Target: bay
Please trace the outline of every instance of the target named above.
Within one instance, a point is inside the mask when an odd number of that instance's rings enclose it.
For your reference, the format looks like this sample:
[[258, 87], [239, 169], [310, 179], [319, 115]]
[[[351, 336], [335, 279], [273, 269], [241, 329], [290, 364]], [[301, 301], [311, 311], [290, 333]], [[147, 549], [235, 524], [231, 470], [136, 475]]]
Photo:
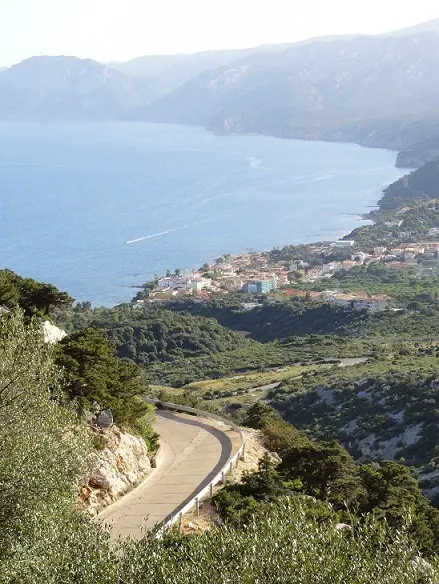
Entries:
[[193, 269], [221, 254], [321, 240], [334, 240], [362, 224], [355, 215], [363, 213], [379, 199], [383, 188], [400, 177], [405, 171], [394, 167], [396, 153], [349, 144], [284, 140], [262, 136], [214, 136], [201, 128], [152, 124], [52, 124], [2, 123], [0, 127], [0, 234], [1, 266], [10, 268], [24, 276], [53, 283], [79, 300], [91, 300], [93, 304], [110, 306], [130, 299], [137, 291], [131, 288], [169, 269]]

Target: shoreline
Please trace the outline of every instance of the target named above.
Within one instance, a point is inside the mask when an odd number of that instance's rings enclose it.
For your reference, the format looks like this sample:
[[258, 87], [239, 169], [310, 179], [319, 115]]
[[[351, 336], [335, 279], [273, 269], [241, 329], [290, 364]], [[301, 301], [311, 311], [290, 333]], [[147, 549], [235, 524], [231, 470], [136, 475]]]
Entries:
[[383, 150], [396, 153], [395, 164], [394, 163], [395, 168], [411, 171], [415, 170], [423, 164], [412, 165], [398, 164], [398, 160], [404, 157], [402, 155], [408, 152], [408, 148], [401, 149], [387, 146], [383, 144], [374, 144], [363, 141], [331, 138], [317, 137], [314, 138], [301, 135], [293, 135], [289, 136], [276, 133], [252, 132], [231, 132], [223, 131], [206, 126], [204, 129], [214, 135], [220, 137], [249, 136], [260, 136], [276, 138], [282, 140], [292, 140], [308, 142], [336, 143], [340, 144], [355, 145], [363, 148]]

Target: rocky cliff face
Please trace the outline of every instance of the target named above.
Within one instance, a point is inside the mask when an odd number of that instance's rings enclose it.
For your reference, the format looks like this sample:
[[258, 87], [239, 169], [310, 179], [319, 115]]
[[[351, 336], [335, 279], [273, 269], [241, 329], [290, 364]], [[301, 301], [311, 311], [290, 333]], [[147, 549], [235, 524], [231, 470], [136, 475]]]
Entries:
[[48, 321], [44, 321], [42, 324], [42, 328], [45, 342], [51, 344], [55, 344], [61, 341], [61, 340], [68, 335], [65, 331], [54, 325]]
[[133, 488], [147, 476], [151, 470], [151, 464], [148, 454], [148, 449], [143, 439], [120, 431], [115, 425], [109, 431], [93, 430], [93, 440], [98, 450], [97, 459], [92, 469], [80, 487], [80, 505], [94, 515], [112, 503]]

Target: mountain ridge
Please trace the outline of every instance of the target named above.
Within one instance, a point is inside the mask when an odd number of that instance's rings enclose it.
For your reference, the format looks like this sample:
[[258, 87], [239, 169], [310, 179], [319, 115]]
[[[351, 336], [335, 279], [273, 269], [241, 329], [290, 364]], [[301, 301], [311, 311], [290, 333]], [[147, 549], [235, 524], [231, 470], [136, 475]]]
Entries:
[[67, 56], [39, 56], [30, 58], [3, 71], [0, 77], [0, 120], [67, 121], [87, 121], [106, 120], [119, 116], [121, 111], [145, 104], [155, 95], [153, 85], [150, 80], [143, 78], [134, 80], [93, 60]]
[[0, 120], [65, 121], [101, 121], [118, 120], [202, 125], [219, 134], [256, 133], [298, 139], [356, 142], [362, 145], [402, 151], [397, 160], [398, 166], [417, 166], [430, 160], [438, 151], [439, 116], [436, 112], [439, 84], [436, 72], [439, 66], [439, 18], [410, 28], [383, 35], [370, 36], [360, 35], [323, 37], [300, 42], [226, 51], [207, 51], [190, 55], [164, 55], [140, 57], [126, 63], [101, 64], [90, 59], [62, 56], [33, 57], [2, 71], [0, 78]]
[[[361, 37], [322, 44], [314, 43], [292, 48], [277, 54], [258, 54], [229, 66], [205, 72], [149, 105], [131, 113], [129, 119], [152, 122], [185, 123], [203, 125], [218, 133], [256, 133], [295, 138], [340, 140], [401, 150], [424, 139], [425, 131], [419, 132], [419, 125], [429, 126], [432, 119], [436, 122], [435, 105], [439, 89], [434, 72], [439, 64], [439, 36], [430, 32], [408, 37]], [[382, 131], [382, 141], [376, 134], [377, 127], [381, 127], [383, 118], [393, 137], [393, 145]], [[397, 139], [400, 131], [405, 135], [402, 139]]]

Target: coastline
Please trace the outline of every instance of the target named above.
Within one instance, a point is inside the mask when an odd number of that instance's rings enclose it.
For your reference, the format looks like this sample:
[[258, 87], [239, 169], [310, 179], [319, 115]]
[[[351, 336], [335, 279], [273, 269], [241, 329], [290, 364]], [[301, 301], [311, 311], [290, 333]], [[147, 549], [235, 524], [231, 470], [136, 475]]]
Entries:
[[325, 134], [326, 133], [312, 135], [308, 132], [302, 132], [292, 129], [287, 135], [286, 130], [270, 132], [272, 133], [253, 131], [249, 132], [243, 131], [227, 131], [208, 126], [204, 129], [216, 136], [224, 137], [243, 136], [262, 136], [275, 138], [283, 140], [294, 140], [310, 142], [318, 142], [348, 144], [353, 144], [365, 148], [385, 150], [396, 154], [395, 159], [395, 167], [405, 170], [410, 171], [414, 170], [425, 164], [420, 155], [417, 159], [410, 157], [411, 152], [408, 144], [404, 146], [391, 143], [387, 140], [371, 139], [370, 135], [360, 139], [358, 138], [342, 136], [338, 137]]
[[[394, 167], [394, 153], [359, 146], [275, 139], [264, 135], [230, 140], [213, 139], [201, 128], [189, 128], [189, 142], [186, 127], [180, 126], [176, 135], [171, 127], [163, 134], [161, 124], [154, 127], [108, 124], [104, 133], [98, 130], [101, 126], [75, 125], [74, 141], [63, 140], [71, 126], [21, 126], [21, 135], [28, 132], [42, 143], [38, 153], [29, 146], [26, 151], [29, 160], [49, 157], [59, 172], [58, 209], [57, 216], [51, 216], [51, 209], [29, 221], [28, 230], [19, 237], [7, 220], [2, 237], [11, 265], [17, 272], [46, 281], [52, 281], [81, 301], [91, 301], [94, 306], [113, 306], [131, 299], [130, 286], [139, 285], [170, 267], [197, 268], [208, 259], [225, 252], [240, 253], [249, 248], [267, 250], [279, 246], [337, 239], [359, 225], [357, 218], [345, 214], [359, 215], [379, 199], [382, 187], [393, 182], [401, 175]], [[143, 163], [152, 143], [164, 152], [172, 144], [164, 167]], [[53, 171], [50, 164], [33, 188], [41, 208], [46, 206], [45, 192]], [[62, 229], [58, 218], [63, 215], [63, 201], [73, 200], [76, 212], [74, 233], [69, 231], [70, 218], [66, 217]], [[191, 225], [186, 230], [127, 246], [125, 242], [183, 225]], [[91, 170], [85, 170], [73, 155], [86, 140], [89, 145], [86, 150]], [[18, 193], [25, 193], [22, 177], [17, 168], [10, 166], [11, 182]], [[253, 168], [247, 159], [249, 155], [264, 160], [263, 168]], [[197, 172], [196, 167], [200, 161], [209, 163], [205, 172]], [[115, 159], [114, 175], [103, 172]], [[89, 189], [82, 188], [84, 179], [91, 180]], [[38, 243], [37, 235], [47, 231], [47, 235]], [[128, 159], [130, 173], [122, 172]], [[13, 205], [19, 211], [21, 195]], [[135, 144], [136, 150], [120, 147]], [[102, 142], [108, 142], [107, 148], [101, 149]], [[139, 145], [139, 133], [143, 138]]]

